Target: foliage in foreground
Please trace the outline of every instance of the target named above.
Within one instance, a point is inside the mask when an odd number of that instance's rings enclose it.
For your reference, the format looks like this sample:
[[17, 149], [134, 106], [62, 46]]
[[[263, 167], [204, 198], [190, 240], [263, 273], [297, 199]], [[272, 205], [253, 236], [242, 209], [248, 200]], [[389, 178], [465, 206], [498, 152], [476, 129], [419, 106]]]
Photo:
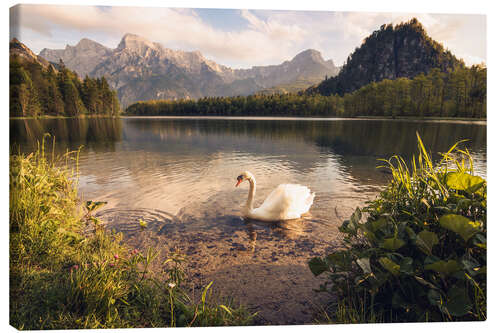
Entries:
[[[241, 307], [232, 308], [230, 304], [217, 304], [210, 300], [211, 291], [210, 284], [204, 288], [198, 301], [192, 300], [184, 290], [183, 255], [174, 252], [163, 264], [163, 272], [156, 276], [149, 268], [154, 260], [159, 260], [152, 249], [142, 253], [135, 249], [131, 250], [120, 243], [121, 235], [106, 232], [91, 215], [102, 203], [87, 202], [87, 213], [82, 217], [74, 181], [74, 174], [54, 166], [76, 158], [79, 154], [67, 154], [61, 157], [47, 156], [42, 148], [28, 156], [12, 155], [10, 162], [10, 324], [19, 329], [113, 328], [122, 327], [207, 326], [226, 325], [247, 325], [254, 318]], [[84, 229], [91, 230], [88, 235], [83, 233]]]
[[[459, 150], [456, 144], [443, 156], [439, 163], [434, 165], [417, 133], [419, 144], [419, 156], [413, 158], [409, 167], [402, 158], [396, 156], [385, 162], [392, 172], [392, 180], [379, 197], [362, 210], [357, 209], [351, 217], [338, 229], [345, 235], [344, 242], [347, 249], [311, 259], [308, 266], [315, 275], [328, 274], [330, 279], [319, 290], [335, 294], [336, 300], [329, 315], [329, 321], [346, 323], [367, 322], [449, 321], [486, 320], [486, 180], [474, 175], [472, 159], [467, 150]], [[362, 212], [366, 213], [367, 217], [363, 222]]]

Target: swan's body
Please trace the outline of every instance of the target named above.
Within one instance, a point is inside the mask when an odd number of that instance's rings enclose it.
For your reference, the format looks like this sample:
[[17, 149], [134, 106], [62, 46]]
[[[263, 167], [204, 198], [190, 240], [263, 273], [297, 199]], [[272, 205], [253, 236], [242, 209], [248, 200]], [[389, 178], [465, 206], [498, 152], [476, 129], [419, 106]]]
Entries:
[[248, 180], [250, 184], [248, 198], [243, 210], [244, 216], [253, 219], [264, 221], [276, 221], [294, 219], [300, 218], [304, 214], [308, 212], [313, 202], [315, 195], [306, 186], [295, 184], [282, 184], [272, 191], [264, 201], [261, 206], [257, 208], [253, 208], [253, 202], [256, 191], [256, 183], [255, 178], [250, 172], [246, 171], [236, 178], [238, 181], [237, 186], [244, 180]]

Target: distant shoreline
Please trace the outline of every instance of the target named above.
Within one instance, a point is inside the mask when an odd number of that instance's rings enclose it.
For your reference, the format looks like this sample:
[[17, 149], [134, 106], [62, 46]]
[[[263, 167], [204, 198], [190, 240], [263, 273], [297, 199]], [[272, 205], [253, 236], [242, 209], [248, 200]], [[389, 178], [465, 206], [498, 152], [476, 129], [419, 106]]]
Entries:
[[201, 116], [158, 116], [154, 115], [150, 116], [144, 115], [139, 116], [129, 115], [112, 116], [96, 115], [83, 115], [75, 117], [59, 116], [44, 115], [39, 117], [8, 117], [12, 120], [35, 119], [73, 119], [78, 118], [82, 119], [93, 118], [130, 118], [143, 119], [147, 118], [158, 119], [213, 119], [236, 120], [279, 120], [290, 121], [297, 120], [318, 121], [357, 120], [382, 120], [405, 121], [435, 121], [467, 123], [471, 122], [486, 125], [487, 118], [446, 117], [409, 117], [399, 116], [395, 117], [385, 116], [368, 116], [346, 117], [317, 117], [295, 116]]
[[127, 118], [144, 119], [148, 118], [159, 119], [211, 119], [234, 120], [274, 120], [293, 121], [297, 120], [310, 121], [340, 121], [349, 120], [353, 121], [358, 120], [373, 120], [396, 121], [412, 121], [419, 122], [423, 121], [436, 122], [473, 123], [479, 125], [487, 125], [487, 118], [439, 117], [394, 117], [396, 118], [381, 116], [376, 116], [368, 117], [370, 116], [347, 117], [314, 117], [280, 116], [144, 116], [134, 116], [122, 115], [121, 118]]

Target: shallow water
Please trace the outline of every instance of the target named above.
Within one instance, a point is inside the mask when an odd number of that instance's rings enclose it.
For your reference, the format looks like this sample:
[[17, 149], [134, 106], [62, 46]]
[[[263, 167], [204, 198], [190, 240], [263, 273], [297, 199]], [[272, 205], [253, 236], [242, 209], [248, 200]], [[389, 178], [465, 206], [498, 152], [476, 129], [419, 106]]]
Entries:
[[[260, 317], [261, 323], [288, 324], [311, 322], [311, 304], [303, 301], [315, 297], [311, 291], [318, 283], [309, 272], [306, 265], [308, 259], [334, 249], [338, 244], [339, 236], [337, 228], [358, 206], [375, 197], [390, 176], [377, 166], [383, 164], [377, 160], [397, 154], [409, 157], [416, 152], [416, 130], [435, 158], [458, 140], [469, 139], [465, 144], [475, 158], [477, 174], [486, 177], [486, 123], [457, 121], [356, 120], [221, 118], [161, 118], [86, 119], [10, 120], [10, 137], [13, 148], [29, 152], [46, 131], [56, 136], [56, 150], [62, 152], [83, 146], [80, 156], [79, 192], [85, 200], [107, 201], [108, 205], [97, 214], [109, 227], [124, 233], [126, 242], [138, 247], [157, 246], [166, 252], [178, 248], [190, 255], [189, 270], [194, 281], [204, 283], [213, 278], [222, 295], [231, 295], [265, 314]], [[279, 223], [262, 223], [242, 220], [240, 210], [246, 199], [248, 184], [235, 189], [236, 177], [244, 170], [252, 171], [257, 180], [256, 205], [260, 204], [272, 189], [282, 183], [298, 183], [308, 186], [317, 196], [308, 216], [302, 219]], [[141, 231], [138, 222], [141, 218], [148, 223], [147, 230]]]

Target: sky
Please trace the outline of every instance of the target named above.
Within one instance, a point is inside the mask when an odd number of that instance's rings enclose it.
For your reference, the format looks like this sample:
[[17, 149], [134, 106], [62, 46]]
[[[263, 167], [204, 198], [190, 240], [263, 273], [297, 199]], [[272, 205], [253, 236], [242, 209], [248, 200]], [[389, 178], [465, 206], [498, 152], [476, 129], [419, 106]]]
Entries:
[[278, 64], [293, 57], [301, 51], [312, 48], [320, 51], [325, 59], [332, 59], [337, 66], [343, 65], [347, 58], [363, 40], [383, 24], [391, 23], [396, 24], [416, 16], [431, 37], [441, 43], [458, 57], [463, 59], [467, 65], [486, 63], [486, 19], [485, 15], [457, 14], [391, 13], [270, 10], [169, 8], [109, 6], [28, 5], [24, 4], [11, 9], [10, 20], [10, 38], [17, 37], [37, 54], [44, 48], [60, 49], [68, 45], [76, 45], [81, 38], [88, 38], [114, 49], [125, 33], [134, 33], [171, 49], [189, 51], [199, 50], [206, 58], [234, 68], [248, 68], [254, 65], [265, 65]]

